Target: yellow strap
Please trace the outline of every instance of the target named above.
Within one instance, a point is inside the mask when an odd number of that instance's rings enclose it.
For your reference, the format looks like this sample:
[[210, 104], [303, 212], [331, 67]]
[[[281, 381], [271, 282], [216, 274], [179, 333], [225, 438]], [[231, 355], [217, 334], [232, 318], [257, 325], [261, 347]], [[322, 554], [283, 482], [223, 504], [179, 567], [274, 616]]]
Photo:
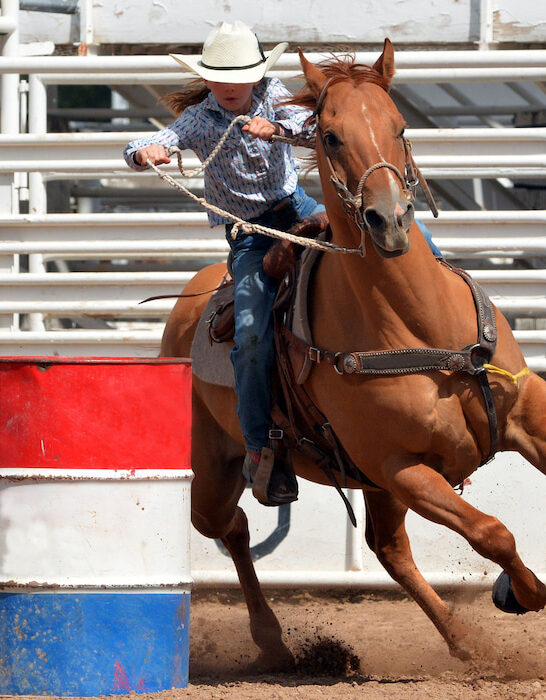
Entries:
[[507, 370], [503, 369], [487, 363], [486, 362], [483, 366], [486, 371], [493, 373], [499, 374], [506, 377], [510, 379], [515, 386], [519, 386], [519, 379], [524, 376], [530, 373], [530, 369], [526, 367], [516, 374], [513, 374]]

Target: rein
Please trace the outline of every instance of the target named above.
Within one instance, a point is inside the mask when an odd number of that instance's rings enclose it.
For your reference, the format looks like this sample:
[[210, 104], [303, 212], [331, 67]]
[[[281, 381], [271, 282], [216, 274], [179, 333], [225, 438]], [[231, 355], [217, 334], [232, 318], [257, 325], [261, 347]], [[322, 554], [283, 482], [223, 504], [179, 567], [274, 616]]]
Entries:
[[177, 298], [191, 298], [208, 294], [214, 293], [226, 286], [229, 286], [233, 284], [233, 280], [227, 280], [224, 278], [220, 284], [212, 289], [206, 290], [200, 292], [192, 293], [170, 294], [162, 295], [158, 295], [149, 297], [139, 302], [139, 304], [147, 303], [151, 301], [168, 299]]
[[[381, 161], [369, 167], [360, 179], [356, 195], [352, 194], [337, 174], [328, 154], [320, 125], [320, 111], [328, 87], [333, 78], [329, 78], [324, 85], [318, 98], [314, 113], [316, 122], [318, 138], [325, 155], [331, 175], [331, 180], [346, 212], [356, 224], [361, 232], [361, 242], [357, 248], [348, 248], [326, 241], [320, 241], [299, 236], [280, 230], [247, 221], [210, 203], [203, 197], [199, 197], [169, 175], [163, 172], [148, 158], [146, 164], [153, 169], [160, 178], [192, 199], [204, 208], [234, 222], [231, 234], [234, 239], [240, 231], [247, 234], [256, 233], [279, 239], [287, 240], [295, 244], [328, 252], [355, 253], [365, 256], [365, 235], [367, 228], [362, 211], [363, 201], [362, 192], [367, 180], [372, 173], [381, 168], [386, 168], [394, 172], [403, 185], [408, 201], [415, 200], [415, 189], [420, 183], [434, 217], [438, 217], [438, 210], [425, 180], [416, 165], [411, 154], [411, 143], [402, 136], [406, 156], [405, 177], [393, 164]], [[204, 172], [221, 150], [230, 132], [239, 122], [248, 123], [251, 118], [247, 115], [238, 115], [233, 120], [207, 158], [194, 170], [184, 170], [181, 150], [175, 146], [166, 149], [169, 156], [176, 153], [180, 175], [184, 177], [194, 177]], [[295, 145], [301, 145], [312, 148], [312, 140], [289, 136], [281, 133], [272, 135], [270, 142], [279, 141]]]
[[[339, 246], [328, 241], [321, 241], [300, 236], [259, 224], [249, 222], [219, 207], [210, 203], [203, 197], [197, 196], [186, 187], [156, 166], [151, 160], [147, 159], [146, 164], [153, 169], [160, 178], [198, 203], [204, 208], [217, 214], [233, 222], [233, 227], [231, 233], [232, 239], [236, 237], [241, 230], [244, 234], [258, 233], [274, 238], [287, 240], [303, 247], [316, 249], [326, 252], [359, 253], [360, 249], [356, 249]], [[239, 115], [233, 120], [220, 140], [207, 158], [198, 168], [191, 170], [185, 170], [182, 161], [182, 152], [178, 147], [173, 146], [166, 149], [168, 156], [176, 154], [180, 173], [184, 177], [192, 177], [203, 172], [210, 163], [219, 153], [228, 135], [236, 123], [241, 122], [248, 123], [251, 119], [246, 115]], [[280, 135], [273, 135], [271, 141], [277, 140], [289, 143], [301, 143], [300, 141]]]

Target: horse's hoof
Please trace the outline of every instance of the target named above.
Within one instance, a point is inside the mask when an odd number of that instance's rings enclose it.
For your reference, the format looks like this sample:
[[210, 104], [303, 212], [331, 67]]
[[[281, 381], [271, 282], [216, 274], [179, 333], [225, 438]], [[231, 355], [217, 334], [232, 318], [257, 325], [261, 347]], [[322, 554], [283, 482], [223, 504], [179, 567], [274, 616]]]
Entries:
[[505, 571], [502, 571], [494, 584], [492, 594], [492, 599], [496, 607], [504, 612], [521, 615], [531, 611], [522, 606], [517, 600], [514, 594], [510, 577]]
[[253, 671], [262, 673], [264, 672], [289, 673], [295, 670], [295, 661], [291, 652], [286, 648], [275, 653], [265, 652], [262, 651], [254, 662], [250, 664], [248, 668]]
[[473, 656], [472, 650], [468, 646], [463, 643], [458, 644], [449, 647], [450, 655], [453, 657], [465, 662], [471, 660]]

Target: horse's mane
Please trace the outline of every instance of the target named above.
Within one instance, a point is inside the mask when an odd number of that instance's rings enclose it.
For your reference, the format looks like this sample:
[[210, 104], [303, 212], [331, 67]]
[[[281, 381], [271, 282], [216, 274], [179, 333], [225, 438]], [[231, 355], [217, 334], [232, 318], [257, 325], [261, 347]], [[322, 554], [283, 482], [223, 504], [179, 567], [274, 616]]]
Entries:
[[[350, 83], [355, 87], [363, 83], [369, 83], [377, 85], [388, 92], [391, 84], [371, 66], [356, 63], [354, 54], [346, 54], [339, 56], [334, 56], [316, 65], [326, 77], [330, 79], [330, 84], [346, 81]], [[314, 112], [317, 98], [306, 84], [301, 90], [294, 94], [292, 98], [288, 99], [282, 103], [302, 106]]]
[[[377, 72], [373, 67], [363, 64], [357, 64], [354, 54], [346, 54], [339, 56], [334, 56], [316, 65], [331, 80], [330, 84], [346, 81], [350, 82], [355, 87], [363, 83], [369, 83], [377, 85], [389, 93], [390, 82]], [[312, 112], [307, 119], [304, 125], [309, 126], [314, 122], [317, 97], [306, 84], [302, 89], [280, 104], [302, 106]], [[303, 157], [304, 167], [304, 172], [307, 173], [316, 166], [316, 152], [312, 151], [309, 155]]]

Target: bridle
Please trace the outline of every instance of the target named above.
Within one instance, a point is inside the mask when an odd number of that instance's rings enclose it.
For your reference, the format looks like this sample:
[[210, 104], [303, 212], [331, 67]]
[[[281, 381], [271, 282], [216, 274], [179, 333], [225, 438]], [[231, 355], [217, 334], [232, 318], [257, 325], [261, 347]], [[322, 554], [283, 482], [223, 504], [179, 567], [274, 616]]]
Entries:
[[364, 234], [369, 231], [363, 212], [363, 198], [362, 193], [368, 179], [372, 173], [382, 168], [386, 168], [390, 170], [397, 176], [401, 183], [408, 203], [415, 201], [417, 185], [421, 185], [428, 204], [435, 218], [438, 216], [438, 209], [425, 180], [415, 163], [411, 151], [411, 143], [402, 133], [401, 137], [405, 153], [405, 174], [403, 175], [395, 165], [386, 161], [379, 161], [368, 168], [361, 177], [354, 195], [350, 192], [347, 186], [341, 179], [335, 169], [329, 154], [320, 123], [320, 115], [327, 89], [334, 78], [330, 77], [323, 86], [318, 98], [314, 113], [318, 140], [326, 160], [330, 173], [330, 179], [342, 203], [344, 211], [354, 221], [361, 233], [360, 255], [365, 257], [365, 247]]

